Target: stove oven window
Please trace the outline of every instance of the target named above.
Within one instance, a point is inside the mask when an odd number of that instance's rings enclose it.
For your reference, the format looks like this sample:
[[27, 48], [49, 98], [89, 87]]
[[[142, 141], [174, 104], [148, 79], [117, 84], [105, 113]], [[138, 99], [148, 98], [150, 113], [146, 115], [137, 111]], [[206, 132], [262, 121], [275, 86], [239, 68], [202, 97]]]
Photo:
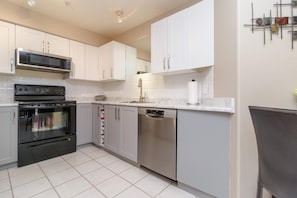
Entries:
[[71, 134], [76, 131], [73, 125], [75, 125], [75, 116], [72, 107], [57, 107], [55, 108], [20, 108], [19, 119], [19, 143], [24, 143], [48, 139], [65, 136]]

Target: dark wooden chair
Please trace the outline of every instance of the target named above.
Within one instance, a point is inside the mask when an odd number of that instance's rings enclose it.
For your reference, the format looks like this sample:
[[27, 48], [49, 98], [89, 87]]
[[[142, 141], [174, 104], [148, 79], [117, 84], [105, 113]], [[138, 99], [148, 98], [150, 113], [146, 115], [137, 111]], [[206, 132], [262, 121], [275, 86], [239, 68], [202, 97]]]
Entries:
[[293, 110], [271, 108], [263, 107], [249, 106], [249, 108], [255, 132], [258, 150], [258, 162], [259, 166], [257, 190], [257, 198], [262, 198], [263, 188], [264, 188], [276, 198], [297, 198], [297, 111]]

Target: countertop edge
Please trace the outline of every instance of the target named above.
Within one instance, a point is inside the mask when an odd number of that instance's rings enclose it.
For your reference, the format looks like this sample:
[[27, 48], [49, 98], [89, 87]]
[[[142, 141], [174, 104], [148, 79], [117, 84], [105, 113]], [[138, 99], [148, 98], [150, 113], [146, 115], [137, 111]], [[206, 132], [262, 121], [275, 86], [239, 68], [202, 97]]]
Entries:
[[17, 107], [18, 105], [18, 103], [0, 103], [0, 107]]
[[79, 104], [90, 103], [94, 104], [111, 105], [125, 106], [138, 107], [158, 108], [176, 109], [181, 110], [203, 111], [228, 113], [232, 114], [235, 113], [235, 109], [231, 107], [225, 107], [206, 105], [182, 105], [168, 104], [148, 103], [125, 103], [121, 102], [105, 101], [91, 101], [87, 102], [86, 101], [82, 102], [76, 102]]

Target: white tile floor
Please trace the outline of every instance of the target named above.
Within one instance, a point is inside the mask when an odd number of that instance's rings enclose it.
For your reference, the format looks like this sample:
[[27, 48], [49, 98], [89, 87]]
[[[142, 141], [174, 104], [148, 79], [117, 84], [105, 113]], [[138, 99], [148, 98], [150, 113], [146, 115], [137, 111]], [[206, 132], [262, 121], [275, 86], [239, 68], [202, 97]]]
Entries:
[[196, 197], [178, 188], [176, 183], [143, 169], [134, 166], [92, 145], [88, 145], [77, 149], [77, 152], [69, 154], [37, 163], [23, 167], [6, 169], [0, 171], [0, 197], [3, 198], [103, 198], [107, 197], [124, 198], [194, 198]]

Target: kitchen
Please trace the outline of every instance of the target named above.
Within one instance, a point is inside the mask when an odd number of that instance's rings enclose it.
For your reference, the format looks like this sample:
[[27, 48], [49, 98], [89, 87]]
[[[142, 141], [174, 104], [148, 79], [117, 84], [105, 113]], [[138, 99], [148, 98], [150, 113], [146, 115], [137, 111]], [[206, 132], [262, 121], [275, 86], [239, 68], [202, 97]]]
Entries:
[[[207, 97], [211, 97], [212, 91], [211, 83], [212, 83], [212, 73], [213, 72], [211, 68], [206, 70], [206, 72], [200, 72], [198, 73], [181, 75], [180, 79], [176, 80], [175, 77], [171, 77], [170, 75], [169, 77], [163, 78], [162, 77], [157, 77], [158, 80], [154, 79], [154, 76], [150, 76], [150, 74], [145, 74], [143, 75], [143, 87], [144, 87], [144, 92], [147, 92], [146, 95], [146, 100], [153, 100], [155, 96], [157, 94], [153, 92], [148, 92], [148, 90], [146, 90], [146, 87], [144, 86], [152, 84], [149, 81], [153, 81], [154, 83], [156, 83], [154, 86], [157, 86], [160, 87], [160, 84], [162, 84], [162, 80], [166, 88], [169, 85], [169, 89], [168, 92], [167, 92], [168, 96], [167, 97], [169, 98], [170, 97], [172, 98], [172, 90], [170, 90], [170, 85], [173, 82], [178, 84], [186, 83], [188, 81], [188, 79], [204, 79], [205, 77], [206, 83], [205, 92], [203, 94], [207, 95], [210, 94], [210, 96], [206, 96], [206, 99]], [[77, 86], [74, 86], [75, 91], [79, 91], [71, 96], [71, 90], [70, 90], [70, 94], [66, 95], [68, 98], [79, 98], [79, 100], [85, 100], [88, 101], [88, 97], [85, 96], [93, 97], [96, 94], [100, 93], [100, 91], [96, 90], [96, 93], [92, 95], [88, 92], [87, 94], [83, 94], [77, 89]], [[105, 85], [103, 85], [103, 88], [105, 90], [105, 94], [112, 98], [113, 94], [110, 94], [106, 90], [111, 90], [111, 92], [115, 92], [116, 89], [113, 86], [117, 87], [117, 86], [123, 86], [122, 84], [124, 83], [118, 83], [119, 82], [109, 83], [107, 86], [111, 86], [111, 88], [105, 88]], [[54, 74], [52, 78], [53, 78], [54, 83], [50, 82], [51, 80], [47, 78], [43, 78], [43, 77], [37, 78], [35, 82], [40, 84], [40, 80], [46, 81], [46, 84], [54, 84], [57, 85], [57, 77]], [[186, 93], [185, 87], [180, 87], [180, 92], [178, 92], [178, 89], [175, 88], [171, 88], [173, 89], [177, 96], [181, 94], [185, 95]], [[22, 35], [20, 33], [25, 32], [26, 34], [27, 32], [32, 32], [27, 29], [22, 28], [23, 27], [17, 26], [16, 31], [17, 34]], [[136, 87], [136, 94], [134, 94], [134, 98], [133, 99], [138, 97], [138, 89], [137, 86], [124, 88], [130, 91], [130, 90], [135, 90]], [[33, 72], [32, 74], [31, 71], [27, 72], [24, 72], [26, 76], [28, 74], [31, 78], [30, 78], [29, 82], [31, 82], [32, 85], [32, 77], [31, 76], [35, 76], [37, 74]], [[120, 90], [122, 93], [125, 93], [123, 96], [116, 93], [114, 95], [118, 97], [122, 96], [122, 97], [126, 95], [133, 96], [133, 95], [128, 94], [126, 91]], [[33, 40], [31, 42], [30, 39], [33, 39], [27, 36], [25, 42], [33, 43]], [[24, 83], [26, 80], [25, 78], [19, 79], [17, 78], [13, 80], [16, 80], [18, 82], [19, 80], [22, 80], [20, 82]], [[165, 103], [170, 103], [170, 100], [168, 101], [168, 99], [166, 98], [166, 95], [163, 95], [163, 97], [165, 98]], [[63, 85], [65, 83], [64, 79], [60, 80], [61, 85]], [[80, 110], [79, 111], [81, 103], [78, 104], [78, 114], [80, 114]], [[228, 164], [228, 152], [225, 160], [227, 160], [227, 164]], [[66, 85], [67, 91], [69, 91], [69, 87]], [[71, 81], [69, 81], [69, 84], [72, 85], [73, 83]], [[78, 132], [78, 143], [80, 138], [79, 138], [79, 132]], [[225, 182], [227, 184], [227, 191], [228, 191], [228, 182]], [[158, 83], [158, 80], [161, 81], [161, 83]], [[12, 97], [13, 96], [8, 94], [8, 96]], [[84, 84], [80, 82], [79, 85]], [[96, 87], [97, 90], [97, 85], [93, 86]], [[78, 123], [81, 119], [78, 119]], [[80, 124], [78, 124], [78, 128], [80, 126]], [[226, 172], [228, 176], [228, 171]], [[134, 78], [137, 77], [134, 75]], [[81, 95], [78, 97], [78, 94]], [[125, 84], [129, 84], [127, 82]], [[86, 128], [88, 125], [86, 124]], [[16, 71], [19, 72], [19, 70]], [[46, 74], [46, 77], [48, 74]], [[136, 79], [134, 79], [134, 82]], [[85, 117], [82, 117], [82, 119]], [[228, 135], [226, 137], [228, 137]], [[226, 167], [228, 169], [228, 167]]]
[[[215, 50], [215, 63], [213, 81], [213, 93], [215, 97], [230, 97], [235, 98], [236, 104], [236, 112], [231, 119], [231, 191], [232, 197], [254, 197], [256, 193], [257, 165], [256, 145], [254, 135], [250, 118], [248, 113], [247, 106], [251, 104], [277, 106], [291, 108], [295, 108], [296, 99], [291, 91], [295, 89], [296, 79], [294, 75], [296, 71], [294, 64], [295, 56], [293, 52], [287, 44], [289, 39], [286, 36], [281, 42], [276, 38], [271, 44], [263, 46], [262, 35], [257, 33], [251, 34], [250, 30], [242, 26], [249, 22], [250, 16], [250, 2], [238, 1], [215, 1]], [[0, 2], [1, 7], [0, 18], [5, 21], [9, 21], [29, 26], [31, 25], [46, 32], [59, 34], [77, 40], [81, 40], [87, 43], [104, 43], [106, 41], [98, 36], [74, 27], [62, 22], [58, 22], [35, 13], [30, 13], [35, 16], [33, 21], [27, 18], [20, 19], [19, 14], [26, 16], [26, 12], [19, 12], [19, 9], [8, 5], [4, 1]], [[99, 93], [104, 89], [103, 85], [89, 82], [71, 82], [58, 79], [56, 75], [52, 74], [48, 74], [44, 80], [45, 75], [39, 72], [38, 77], [31, 78], [37, 73], [27, 72], [20, 75], [29, 77], [31, 81], [26, 81], [25, 77], [18, 79], [12, 76], [1, 76], [1, 101], [8, 99], [13, 101], [13, 80], [35, 84], [42, 82], [46, 84], [57, 84], [62, 85], [66, 84], [70, 96], [74, 97], [80, 94], [86, 96], [85, 98], [91, 97]], [[178, 83], [174, 84], [176, 79], [172, 77], [165, 78], [165, 85], [161, 77], [156, 78], [161, 82], [163, 86], [156, 85], [153, 90], [153, 94], [166, 93], [167, 98], [172, 96], [172, 89], [177, 95], [185, 95], [185, 88], [180, 86], [180, 82], [186, 83], [193, 76], [181, 75]], [[257, 6], [257, 15], [261, 15], [271, 7], [271, 2], [267, 1], [253, 1]], [[120, 91], [123, 86], [116, 83], [111, 83], [109, 94], [117, 95], [117, 90], [119, 94], [125, 93]], [[134, 93], [133, 98], [138, 96], [137, 79], [126, 90], [130, 90]], [[47, 21], [46, 25], [40, 22], [36, 19]], [[264, 82], [267, 82], [267, 86], [258, 86]], [[278, 67], [285, 62], [286, 68]], [[136, 28], [135, 30], [143, 31], [144, 28]], [[143, 82], [144, 86], [150, 82], [149, 78], [147, 82]], [[81, 38], [79, 34], [89, 35]], [[152, 97], [149, 92], [147, 97]], [[277, 57], [273, 54], [280, 54]], [[136, 31], [133, 32], [137, 35]]]

